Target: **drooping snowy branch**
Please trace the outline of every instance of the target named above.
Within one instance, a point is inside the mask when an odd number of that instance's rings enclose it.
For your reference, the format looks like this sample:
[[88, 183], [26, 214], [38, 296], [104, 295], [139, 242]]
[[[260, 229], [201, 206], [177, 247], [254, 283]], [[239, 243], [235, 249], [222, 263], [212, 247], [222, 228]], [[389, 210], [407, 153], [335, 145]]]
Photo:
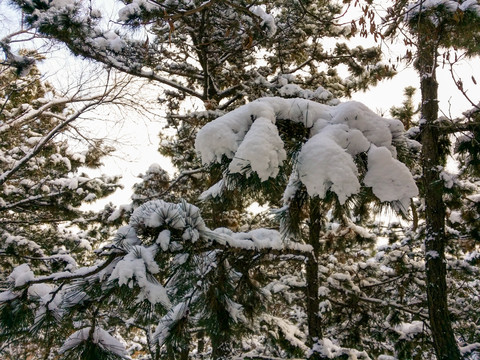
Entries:
[[[286, 157], [283, 141], [279, 137], [276, 125], [277, 120], [287, 120], [301, 124], [309, 130], [309, 137], [303, 145], [298, 155], [298, 162], [295, 168], [297, 180], [304, 184], [309, 195], [324, 198], [327, 191], [335, 192], [341, 205], [350, 197], [360, 192], [361, 184], [370, 187], [378, 199], [383, 202], [399, 202], [404, 211], [408, 206], [409, 199], [419, 194], [412, 176], [406, 166], [396, 159], [397, 154], [395, 145], [407, 143], [403, 135], [403, 125], [399, 120], [381, 118], [359, 102], [346, 102], [333, 107], [302, 99], [262, 98], [239, 108], [205, 125], [199, 132], [195, 144], [204, 164], [229, 160], [228, 174], [240, 173], [249, 176], [254, 172], [262, 182], [276, 177]], [[355, 162], [357, 154], [369, 152], [367, 162], [368, 168], [366, 174], [361, 174]], [[219, 186], [214, 186], [204, 196], [219, 194]]]

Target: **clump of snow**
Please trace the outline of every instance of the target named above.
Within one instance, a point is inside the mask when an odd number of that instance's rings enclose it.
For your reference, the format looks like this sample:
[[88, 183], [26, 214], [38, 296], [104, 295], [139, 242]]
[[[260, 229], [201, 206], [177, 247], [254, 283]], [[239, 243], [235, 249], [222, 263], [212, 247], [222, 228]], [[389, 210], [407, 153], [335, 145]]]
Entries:
[[163, 170], [161, 166], [157, 163], [152, 163], [149, 167], [147, 171], [147, 173], [156, 173], [161, 174]]
[[[451, 13], [454, 13], [458, 11], [470, 11], [475, 13], [480, 17], [480, 6], [476, 0], [457, 1], [449, 0], [419, 0], [409, 5], [407, 9], [406, 15], [406, 19], [410, 20], [420, 13], [424, 13], [430, 10], [434, 9], [439, 8], [443, 11], [447, 11]], [[430, 18], [434, 21], [436, 18]]]
[[249, 10], [254, 14], [262, 19], [262, 21], [260, 25], [266, 27], [268, 37], [270, 37], [274, 36], [277, 30], [276, 24], [274, 19], [272, 15], [268, 14], [262, 6], [252, 6]]
[[187, 303], [181, 302], [169, 310], [167, 314], [161, 318], [157, 327], [153, 335], [156, 343], [160, 346], [164, 344], [170, 334], [171, 330], [176, 323], [187, 315], [188, 308]]
[[374, 194], [381, 202], [399, 201], [404, 209], [408, 209], [410, 198], [414, 197], [418, 195], [418, 189], [409, 170], [404, 164], [392, 157], [387, 148], [383, 147], [378, 147], [372, 144], [368, 154], [368, 170], [363, 181], [365, 185], [371, 187]]
[[159, 10], [159, 5], [154, 2], [146, 0], [133, 0], [126, 5], [118, 11], [118, 20], [124, 22], [128, 21], [132, 17], [140, 16], [142, 9], [148, 11]]
[[357, 193], [360, 189], [360, 184], [358, 180], [358, 171], [352, 157], [339, 145], [327, 135], [319, 133], [304, 144], [298, 158], [298, 170], [299, 178], [306, 187], [307, 191], [310, 196], [318, 195], [320, 198], [324, 198], [328, 189], [336, 193], [341, 204], [344, 204], [348, 197]]
[[403, 125], [399, 120], [387, 119], [381, 117], [372, 111], [365, 105], [359, 102], [353, 101], [349, 101], [338, 105], [331, 110], [332, 116], [331, 123], [336, 124], [346, 124], [349, 128], [361, 131], [362, 133], [369, 142], [377, 146], [386, 146], [395, 157], [396, 151], [392, 143], [393, 135], [398, 133], [400, 128], [403, 134]]
[[9, 301], [14, 299], [19, 295], [17, 295], [13, 292], [9, 290], [5, 290], [7, 291], [0, 292], [0, 303]]
[[465, 255], [465, 261], [470, 262], [475, 261], [479, 259], [480, 259], [480, 253], [476, 251], [472, 251], [474, 252], [470, 252]]
[[336, 105], [339, 101], [333, 97], [332, 93], [322, 87], [319, 87], [314, 91], [308, 89], [304, 89], [298, 85], [293, 83], [288, 83], [287, 75], [280, 75], [277, 81], [281, 86], [278, 90], [279, 94], [283, 97], [294, 97], [312, 100], [317, 100], [323, 103], [327, 103], [331, 105]]
[[154, 258], [157, 247], [153, 246], [149, 248], [138, 246], [134, 246], [130, 252], [126, 255], [117, 263], [110, 276], [108, 281], [118, 281], [119, 286], [126, 285], [132, 288], [135, 282], [141, 289], [140, 293], [137, 298], [137, 301], [142, 301], [147, 298], [153, 304], [159, 303], [168, 308], [171, 306], [166, 290], [163, 286], [156, 282], [151, 280], [151, 274], [155, 274], [159, 272], [159, 268]]
[[130, 211], [132, 207], [131, 204], [123, 204], [125, 205], [120, 205], [119, 208], [114, 211], [107, 219], [108, 222], [113, 222], [115, 221], [122, 216], [123, 213], [126, 212]]
[[480, 350], [480, 343], [476, 342], [477, 343], [474, 343], [466, 345], [460, 347], [460, 353], [463, 355], [461, 356], [465, 356], [475, 351], [476, 351]]
[[185, 223], [183, 218], [179, 212], [179, 208], [177, 204], [167, 203], [162, 200], [157, 200], [153, 201], [150, 201], [137, 208], [133, 213], [130, 219], [130, 225], [135, 228], [138, 228], [143, 226], [148, 227], [158, 227], [166, 224], [176, 229], [180, 229], [184, 227]]
[[349, 359], [371, 359], [365, 351], [359, 351], [354, 349], [344, 348], [336, 344], [328, 338], [322, 338], [315, 343], [310, 350], [308, 356], [310, 357], [313, 353], [317, 353], [321, 356], [331, 359], [337, 358], [343, 355], [347, 355]]
[[229, 298], [225, 298], [226, 304], [226, 308], [234, 322], [242, 322], [246, 323], [247, 322], [246, 318], [243, 313], [243, 309], [242, 305], [237, 303], [231, 299]]
[[199, 200], [203, 201], [211, 197], [212, 198], [216, 198], [222, 195], [223, 191], [224, 191], [226, 186], [225, 181], [226, 180], [222, 179], [202, 193], [199, 197]]
[[[229, 167], [230, 173], [246, 173], [248, 177], [252, 171], [256, 173], [263, 182], [270, 177], [274, 178], [277, 176], [280, 166], [287, 157], [284, 148], [284, 144], [279, 135], [276, 126], [269, 120], [265, 118], [258, 118], [252, 125], [237, 150], [235, 156], [232, 160]], [[258, 154], [263, 154], [263, 156], [258, 156]]]
[[114, 238], [114, 242], [116, 243], [120, 243], [120, 242], [124, 243], [129, 246], [136, 245], [140, 244], [140, 240], [137, 235], [134, 228], [130, 226], [123, 226], [118, 229], [116, 234]]
[[395, 329], [400, 336], [400, 339], [411, 339], [417, 335], [423, 333], [425, 330], [425, 324], [421, 321], [414, 321], [411, 323], [402, 323], [396, 326]]
[[281, 233], [276, 230], [266, 229], [256, 229], [249, 232], [243, 232], [235, 233], [228, 229], [224, 228], [216, 228], [213, 232], [209, 232], [208, 235], [210, 239], [215, 241], [222, 245], [226, 245], [237, 248], [253, 250], [254, 249], [270, 249], [275, 250], [288, 249], [308, 253], [312, 251], [312, 247], [310, 245], [302, 244], [292, 241], [285, 241], [282, 236]]
[[8, 276], [8, 280], [14, 282], [15, 286], [16, 287], [20, 287], [24, 285], [28, 282], [34, 279], [34, 274], [31, 270], [28, 264], [22, 264], [16, 267], [15, 267], [11, 274]]
[[448, 217], [449, 221], [453, 223], [462, 223], [463, 221], [461, 212], [457, 211], [451, 211], [450, 215]]
[[304, 339], [302, 337], [302, 332], [298, 328], [298, 327], [282, 318], [269, 315], [265, 314], [263, 316], [266, 321], [271, 324], [277, 327], [281, 332], [287, 341], [294, 346], [299, 348], [305, 351], [307, 350]]
[[170, 240], [170, 231], [168, 230], [163, 230], [158, 236], [156, 242], [156, 243], [160, 245], [160, 246], [163, 251], [167, 251], [169, 246]]
[[457, 182], [455, 173], [454, 175], [446, 171], [440, 171], [439, 176], [444, 182], [444, 186], [447, 188], [451, 189], [455, 184]]

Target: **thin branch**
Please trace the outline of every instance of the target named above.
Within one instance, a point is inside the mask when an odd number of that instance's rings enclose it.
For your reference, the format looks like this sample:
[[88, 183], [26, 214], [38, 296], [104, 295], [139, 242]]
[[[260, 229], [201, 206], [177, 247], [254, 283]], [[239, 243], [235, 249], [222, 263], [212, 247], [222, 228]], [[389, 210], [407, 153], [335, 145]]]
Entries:
[[455, 64], [459, 59], [458, 59], [453, 62], [449, 60], [450, 70], [451, 77], [457, 88], [472, 106], [479, 111], [480, 111], [480, 104], [477, 104], [471, 100], [471, 98], [467, 95], [467, 91], [464, 89], [462, 80], [460, 79], [456, 79], [454, 74], [453, 67]]
[[106, 268], [115, 260], [119, 257], [125, 255], [124, 251], [110, 254], [108, 259], [101, 264], [89, 271], [85, 272], [79, 272], [69, 273], [65, 272], [55, 273], [51, 275], [38, 277], [34, 279], [25, 282], [23, 285], [13, 288], [13, 291], [16, 291], [24, 289], [30, 286], [30, 285], [48, 282], [66, 281], [70, 281], [94, 275], [100, 272]]
[[[55, 127], [45, 136], [35, 146], [29, 153], [20, 160], [9, 170], [0, 175], [0, 186], [2, 185], [31, 159], [39, 153], [51, 139], [57, 135], [61, 131], [71, 123], [76, 120], [88, 110], [93, 107], [105, 102], [105, 97], [108, 93], [113, 91], [113, 87], [105, 94], [96, 97], [97, 101], [92, 102], [85, 105], [73, 115], [66, 119]], [[27, 118], [37, 116], [43, 112], [34, 111], [35, 115], [29, 114], [30, 115], [23, 118]], [[78, 99], [77, 99], [73, 101], [83, 101]], [[95, 99], [93, 96], [92, 99]]]

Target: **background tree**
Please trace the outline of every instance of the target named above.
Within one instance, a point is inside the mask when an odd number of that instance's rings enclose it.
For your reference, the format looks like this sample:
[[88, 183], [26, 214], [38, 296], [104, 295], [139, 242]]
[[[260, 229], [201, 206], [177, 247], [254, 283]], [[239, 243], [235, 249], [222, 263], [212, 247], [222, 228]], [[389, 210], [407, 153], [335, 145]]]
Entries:
[[438, 359], [460, 359], [461, 357], [451, 325], [448, 308], [446, 278], [445, 251], [446, 242], [445, 229], [445, 222], [444, 185], [441, 179], [441, 167], [445, 166], [445, 154], [449, 151], [441, 147], [442, 143], [437, 140], [446, 135], [440, 131], [436, 125], [438, 118], [438, 83], [436, 77], [436, 70], [438, 66], [439, 48], [444, 47], [452, 47], [454, 38], [467, 40], [454, 43], [456, 48], [465, 47], [470, 54], [479, 53], [475, 31], [479, 24], [479, 5], [467, 3], [464, 7], [459, 3], [454, 4], [453, 8], [444, 5], [424, 6], [422, 1], [410, 7], [408, 18], [410, 27], [416, 36], [417, 53], [415, 66], [419, 73], [422, 94], [421, 125], [423, 181], [426, 229], [425, 239], [427, 291], [432, 335]]
[[[478, 35], [474, 29], [478, 28], [479, 4], [474, 1], [427, 2], [421, 1], [410, 3], [406, 1], [396, 1], [387, 9], [386, 16], [382, 16], [382, 26], [377, 27], [375, 23], [375, 9], [368, 4], [364, 4], [363, 9], [369, 20], [363, 19], [362, 33], [368, 34], [368, 25], [372, 24], [370, 29], [382, 38], [404, 34], [404, 42], [415, 47], [415, 54], [408, 50], [406, 58], [413, 59], [413, 64], [419, 75], [422, 98], [419, 138], [422, 144], [422, 154], [421, 163], [422, 169], [421, 186], [424, 203], [425, 229], [425, 248], [428, 301], [432, 331], [432, 337], [437, 357], [441, 359], [446, 358], [457, 359], [461, 357], [452, 327], [448, 307], [445, 250], [448, 245], [448, 237], [445, 231], [446, 202], [452, 191], [446, 188], [451, 187], [445, 179], [453, 179], [445, 170], [446, 160], [449, 150], [450, 135], [456, 131], [437, 126], [440, 119], [439, 114], [437, 69], [442, 60], [447, 64], [452, 48], [455, 58], [478, 55]], [[444, 118], [444, 124], [455, 121]], [[463, 89], [459, 88], [461, 92], [465, 93]], [[461, 128], [456, 129], [461, 132]]]

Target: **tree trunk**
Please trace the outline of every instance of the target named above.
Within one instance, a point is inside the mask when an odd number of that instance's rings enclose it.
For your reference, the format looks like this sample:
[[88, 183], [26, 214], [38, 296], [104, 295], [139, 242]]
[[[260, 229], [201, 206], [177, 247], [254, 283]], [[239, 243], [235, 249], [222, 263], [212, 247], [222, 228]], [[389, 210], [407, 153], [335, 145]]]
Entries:
[[[308, 256], [306, 267], [306, 301], [308, 329], [308, 344], [311, 348], [316, 343], [322, 339], [323, 335], [321, 319], [319, 315], [319, 299], [318, 292], [319, 288], [318, 271], [318, 256], [320, 248], [321, 212], [320, 211], [320, 201], [318, 197], [310, 198], [309, 229], [309, 243], [313, 248], [313, 252]], [[312, 360], [319, 360], [324, 358], [318, 353], [313, 351], [309, 359]]]
[[443, 183], [439, 173], [443, 162], [440, 154], [438, 140], [441, 134], [435, 123], [438, 117], [438, 84], [436, 80], [437, 42], [436, 30], [432, 25], [418, 28], [418, 57], [416, 66], [421, 78], [422, 106], [421, 132], [422, 152], [423, 184], [425, 203], [425, 219], [426, 223], [425, 250], [427, 297], [431, 332], [437, 359], [442, 360], [452, 360], [461, 359], [459, 350], [451, 324], [447, 301], [445, 250], [446, 241], [445, 232], [445, 205], [443, 201]]
[[232, 354], [232, 348], [229, 335], [230, 335], [231, 330], [227, 320], [229, 316], [228, 312], [225, 310], [217, 312], [218, 328], [218, 333], [210, 334], [212, 349], [212, 360], [226, 360], [230, 358]]
[[203, 354], [205, 351], [205, 341], [204, 336], [205, 338], [205, 332], [202, 330], [200, 330], [197, 335], [197, 345], [198, 353], [200, 357], [200, 359], [202, 359], [204, 358]]
[[230, 319], [231, 317], [222, 299], [227, 292], [225, 288], [228, 284], [227, 272], [223, 260], [220, 260], [217, 266], [215, 283], [210, 285], [212, 288], [209, 296], [213, 314], [213, 323], [209, 335], [211, 340], [212, 352], [212, 360], [226, 360], [231, 357], [232, 349], [232, 329], [230, 325]]

